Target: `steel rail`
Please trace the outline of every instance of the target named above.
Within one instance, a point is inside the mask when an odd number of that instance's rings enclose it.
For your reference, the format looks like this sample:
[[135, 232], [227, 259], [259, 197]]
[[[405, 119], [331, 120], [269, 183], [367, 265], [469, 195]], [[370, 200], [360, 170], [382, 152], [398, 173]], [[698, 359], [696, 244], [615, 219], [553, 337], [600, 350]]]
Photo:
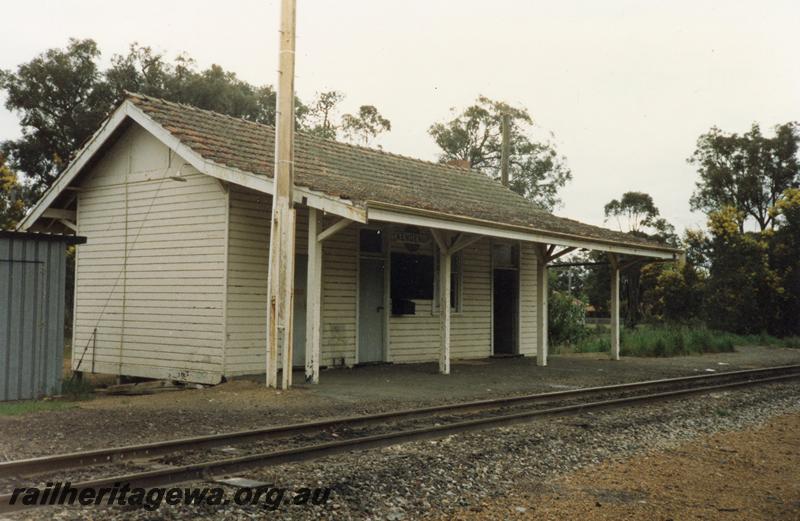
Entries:
[[[256, 454], [115, 476], [71, 484], [78, 491], [88, 488], [110, 487], [116, 484], [127, 484], [131, 487], [150, 487], [209, 479], [212, 474], [226, 474], [264, 466], [311, 460], [317, 458], [357, 450], [365, 450], [414, 441], [439, 438], [458, 433], [511, 425], [530, 421], [536, 418], [574, 414], [590, 410], [610, 409], [633, 404], [641, 404], [672, 399], [683, 396], [706, 393], [720, 390], [778, 382], [800, 377], [800, 372], [786, 375], [772, 376], [752, 380], [738, 381], [629, 397], [570, 405], [532, 411], [526, 411], [500, 416], [481, 418], [415, 429], [397, 431]], [[31, 507], [10, 503], [12, 494], [0, 495], [0, 514]]]
[[260, 439], [279, 438], [338, 427], [364, 425], [389, 420], [447, 412], [467, 411], [477, 409], [506, 407], [522, 403], [553, 400], [561, 398], [642, 389], [667, 385], [711, 381], [728, 378], [800, 371], [800, 364], [765, 368], [634, 382], [604, 386], [589, 387], [542, 393], [439, 405], [421, 408], [407, 409], [364, 415], [332, 418], [324, 420], [253, 429], [125, 446], [91, 450], [9, 461], [0, 462], [0, 476], [29, 475], [41, 472], [112, 463], [152, 457], [184, 450], [191, 450], [225, 445]]

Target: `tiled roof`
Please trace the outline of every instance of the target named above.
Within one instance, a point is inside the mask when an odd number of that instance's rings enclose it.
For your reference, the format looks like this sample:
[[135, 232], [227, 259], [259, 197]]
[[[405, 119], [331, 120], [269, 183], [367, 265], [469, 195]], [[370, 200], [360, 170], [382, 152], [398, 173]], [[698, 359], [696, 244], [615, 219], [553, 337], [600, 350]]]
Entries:
[[[407, 157], [319, 138], [299, 132], [295, 135], [295, 184], [325, 194], [346, 199], [363, 206], [370, 202], [399, 205], [464, 217], [529, 228], [543, 232], [551, 232], [630, 245], [669, 248], [664, 244], [553, 215], [477, 171]], [[257, 175], [273, 177], [275, 131], [272, 127], [189, 106], [131, 93], [129, 100], [183, 143], [207, 160]]]

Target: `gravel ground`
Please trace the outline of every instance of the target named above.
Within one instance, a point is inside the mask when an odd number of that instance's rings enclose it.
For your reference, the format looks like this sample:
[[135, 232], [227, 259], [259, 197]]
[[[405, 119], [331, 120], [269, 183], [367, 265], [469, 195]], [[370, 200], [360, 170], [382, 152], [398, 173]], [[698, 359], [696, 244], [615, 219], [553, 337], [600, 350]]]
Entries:
[[644, 521], [678, 519], [720, 519], [726, 521], [768, 521], [800, 519], [800, 482], [797, 469], [800, 465], [800, 413], [774, 416], [766, 423], [739, 431], [726, 431], [704, 436], [669, 449], [652, 451], [636, 457], [609, 461], [567, 474], [548, 483], [548, 487], [518, 486], [505, 497], [484, 503], [480, 513], [464, 509], [453, 515], [442, 516], [441, 520], [534, 519], [539, 521], [579, 519], [583, 521]]
[[[775, 349], [744, 347], [735, 352], [663, 359], [625, 357], [617, 363], [600, 354], [551, 356], [548, 367], [537, 367], [531, 358], [454, 362], [450, 376], [437, 375], [435, 364], [416, 364], [323, 371], [319, 386], [302, 385], [285, 392], [266, 389], [258, 381], [238, 380], [214, 387], [144, 396], [109, 396], [78, 403], [71, 409], [0, 418], [0, 461], [63, 452], [83, 450], [252, 428], [338, 416], [369, 413], [481, 398], [488, 398], [703, 373], [709, 370], [720, 371], [800, 363], [800, 349]], [[302, 382], [300, 375], [296, 375], [295, 381]]]
[[[331, 500], [323, 507], [285, 506], [269, 515], [283, 519], [416, 519], [425, 517], [444, 518], [465, 511], [480, 516], [485, 506], [518, 490], [522, 483], [547, 488], [557, 477], [581, 468], [636, 455], [649, 450], [674, 447], [704, 434], [741, 429], [761, 424], [777, 414], [800, 412], [800, 386], [793, 382], [718, 393], [642, 407], [585, 414], [449, 437], [441, 440], [417, 442], [361, 453], [335, 456], [304, 464], [281, 466], [248, 473], [245, 477], [292, 489], [304, 487], [332, 487]], [[223, 507], [162, 507], [155, 512], [115, 509], [59, 509], [15, 514], [15, 518], [50, 519], [186, 519], [194, 518], [247, 519], [263, 517], [265, 512], [261, 506], [243, 508], [227, 505]], [[527, 507], [511, 505], [523, 518]]]

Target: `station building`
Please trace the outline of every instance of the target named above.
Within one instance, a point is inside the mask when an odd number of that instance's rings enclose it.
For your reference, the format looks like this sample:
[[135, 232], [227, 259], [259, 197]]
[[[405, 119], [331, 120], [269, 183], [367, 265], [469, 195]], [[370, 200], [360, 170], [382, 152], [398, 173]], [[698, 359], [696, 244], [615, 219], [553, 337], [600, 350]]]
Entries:
[[[547, 264], [576, 249], [606, 251], [612, 268], [612, 357], [619, 357], [619, 272], [627, 263], [650, 259], [675, 259], [681, 252], [663, 244], [553, 215], [482, 174], [469, 168], [433, 163], [297, 133], [295, 140], [294, 193], [296, 212], [293, 365], [305, 367], [308, 380], [318, 381], [319, 368], [383, 362], [401, 363], [438, 361], [440, 372], [448, 374], [451, 360], [510, 355], [536, 356], [539, 366], [547, 363]], [[74, 233], [88, 240], [77, 247], [76, 260], [72, 368], [78, 371], [215, 384], [233, 376], [263, 373], [266, 361], [267, 278], [275, 133], [272, 127], [140, 95], [128, 95], [21, 223], [22, 230]]]

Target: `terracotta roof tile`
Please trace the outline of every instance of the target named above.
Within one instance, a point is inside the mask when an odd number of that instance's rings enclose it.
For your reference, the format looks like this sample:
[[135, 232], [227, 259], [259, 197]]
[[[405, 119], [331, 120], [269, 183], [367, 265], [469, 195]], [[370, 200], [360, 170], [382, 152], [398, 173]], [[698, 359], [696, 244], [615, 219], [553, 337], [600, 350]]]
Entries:
[[[553, 215], [477, 171], [412, 158], [328, 140], [298, 132], [295, 139], [295, 184], [333, 196], [348, 199], [362, 205], [369, 201], [399, 205], [534, 229], [632, 245], [667, 248], [664, 244]], [[275, 131], [272, 127], [197, 108], [131, 93], [128, 99], [183, 143], [205, 158], [215, 163], [258, 175], [273, 177]]]

